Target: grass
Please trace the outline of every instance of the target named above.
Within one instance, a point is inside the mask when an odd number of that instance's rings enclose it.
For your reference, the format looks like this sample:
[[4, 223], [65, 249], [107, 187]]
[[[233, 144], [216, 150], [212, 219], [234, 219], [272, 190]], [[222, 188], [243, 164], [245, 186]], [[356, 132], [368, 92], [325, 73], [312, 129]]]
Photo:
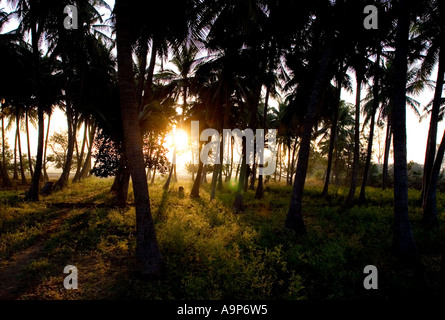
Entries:
[[[231, 211], [234, 195], [228, 183], [215, 201], [209, 202], [209, 186], [205, 185], [201, 191], [201, 198], [192, 200], [188, 196], [192, 186], [190, 181], [182, 181], [172, 185], [168, 193], [162, 189], [163, 181], [158, 181], [150, 187], [151, 206], [159, 243], [164, 259], [164, 272], [159, 280], [146, 280], [137, 275], [134, 257], [135, 247], [135, 212], [132, 206], [124, 210], [96, 204], [109, 204], [112, 200], [109, 191], [113, 180], [93, 178], [70, 186], [35, 203], [24, 202], [22, 194], [12, 191], [0, 192], [0, 258], [3, 264], [16, 253], [38, 241], [44, 242], [40, 256], [16, 271], [21, 280], [29, 284], [21, 299], [360, 299], [378, 298], [382, 299], [404, 296], [437, 297], [440, 260], [445, 243], [444, 214], [440, 216], [441, 228], [433, 233], [424, 231], [420, 225], [421, 211], [417, 205], [419, 191], [410, 190], [410, 212], [413, 230], [426, 270], [424, 278], [420, 280], [413, 276], [412, 270], [391, 255], [393, 214], [392, 203], [393, 199], [392, 190], [367, 189], [368, 204], [346, 210], [342, 208], [348, 189], [332, 186], [328, 199], [320, 198], [322, 187], [314, 181], [309, 181], [305, 190], [303, 212], [308, 235], [298, 237], [291, 231], [283, 228], [292, 188], [272, 183], [263, 200], [256, 200], [252, 191], [245, 194], [245, 213], [234, 215]], [[63, 268], [69, 264], [77, 266], [79, 275], [79, 290], [65, 290], [63, 286]], [[379, 290], [364, 290], [363, 285], [365, 265], [375, 265], [379, 271]], [[438, 194], [438, 211], [443, 213], [445, 197]], [[176, 192], [179, 185], [185, 187], [186, 197], [180, 198]], [[87, 203], [92, 205], [68, 207], [70, 203]], [[130, 191], [129, 202], [134, 200]]]

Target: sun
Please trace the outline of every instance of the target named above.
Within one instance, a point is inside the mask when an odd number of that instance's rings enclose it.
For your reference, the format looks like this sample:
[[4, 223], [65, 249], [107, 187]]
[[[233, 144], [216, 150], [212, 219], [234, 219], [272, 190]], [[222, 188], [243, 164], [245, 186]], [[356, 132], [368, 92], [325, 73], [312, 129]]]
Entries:
[[181, 151], [185, 150], [189, 148], [189, 136], [186, 131], [182, 129], [174, 128], [166, 137], [165, 144], [164, 144], [169, 150], [173, 150], [176, 146], [176, 151]]
[[188, 149], [189, 141], [189, 137], [186, 131], [182, 129], [175, 129], [173, 132], [173, 145], [177, 147], [176, 148], [178, 151], [186, 149]]

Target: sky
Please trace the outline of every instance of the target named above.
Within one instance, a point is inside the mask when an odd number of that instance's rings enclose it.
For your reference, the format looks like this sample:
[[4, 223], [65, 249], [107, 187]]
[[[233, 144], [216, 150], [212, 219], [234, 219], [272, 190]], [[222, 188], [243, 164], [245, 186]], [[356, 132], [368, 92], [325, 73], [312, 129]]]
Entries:
[[[407, 160], [423, 164], [424, 160], [429, 123], [429, 116], [420, 122], [416, 114], [411, 109], [407, 108]], [[52, 117], [51, 123], [50, 134], [55, 132], [66, 131], [66, 119], [63, 112], [59, 109], [56, 109]], [[421, 109], [430, 102], [433, 97], [434, 93], [433, 91], [426, 89], [422, 94], [415, 98], [421, 103]], [[36, 152], [37, 140], [37, 130], [31, 127], [31, 151], [34, 156]], [[349, 93], [345, 91], [342, 91], [342, 99], [350, 103], [355, 104], [355, 92]], [[440, 143], [445, 127], [445, 123], [439, 123], [437, 142]], [[9, 139], [8, 140], [11, 147], [14, 140], [14, 130], [11, 130], [8, 135]], [[8, 8], [5, 0], [0, 0], [0, 8]], [[23, 150], [27, 150], [26, 139], [22, 138], [22, 146]], [[437, 71], [437, 67], [431, 77], [432, 80], [436, 81]], [[105, 0], [113, 9], [114, 4], [114, 0]], [[352, 87], [355, 88], [354, 77], [355, 76], [351, 75], [352, 82]], [[377, 152], [377, 143], [375, 140], [374, 145], [375, 154]], [[366, 89], [365, 87], [362, 91], [362, 98], [364, 97]], [[385, 130], [382, 130], [382, 139], [384, 139]], [[1, 32], [9, 31], [6, 29]], [[13, 25], [9, 27], [12, 29]], [[83, 132], [81, 129], [79, 132]]]

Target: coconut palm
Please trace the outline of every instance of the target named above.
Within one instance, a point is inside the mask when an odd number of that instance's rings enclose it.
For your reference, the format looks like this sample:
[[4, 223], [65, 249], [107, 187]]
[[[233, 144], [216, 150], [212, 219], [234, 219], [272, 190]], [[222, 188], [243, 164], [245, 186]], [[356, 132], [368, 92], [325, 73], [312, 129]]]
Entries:
[[409, 220], [408, 207], [408, 189], [406, 139], [406, 91], [407, 77], [408, 43], [410, 23], [410, 0], [399, 0], [397, 30], [395, 48], [393, 83], [394, 83], [392, 117], [392, 123], [394, 135], [394, 222], [394, 236], [393, 240], [394, 252], [398, 255], [411, 259], [416, 259], [418, 256], [417, 248], [413, 237]]

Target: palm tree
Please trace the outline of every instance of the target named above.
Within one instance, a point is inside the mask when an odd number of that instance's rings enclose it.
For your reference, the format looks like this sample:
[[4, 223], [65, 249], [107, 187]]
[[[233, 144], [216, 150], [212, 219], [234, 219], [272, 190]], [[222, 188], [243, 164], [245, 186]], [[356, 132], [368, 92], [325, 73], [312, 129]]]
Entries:
[[351, 207], [354, 201], [357, 183], [357, 178], [359, 166], [360, 144], [360, 114], [361, 110], [360, 106], [361, 102], [361, 88], [366, 79], [366, 75], [368, 67], [369, 61], [367, 56], [366, 58], [366, 48], [361, 44], [359, 44], [354, 56], [354, 61], [352, 64], [356, 74], [356, 91], [355, 114], [355, 123], [354, 148], [352, 170], [351, 176], [351, 180], [349, 192], [345, 202], [345, 207]]
[[134, 76], [132, 58], [132, 45], [136, 38], [131, 34], [133, 17], [132, 13], [135, 3], [121, 0], [117, 0], [115, 5], [116, 19], [116, 35], [118, 66], [119, 86], [121, 109], [121, 114], [123, 126], [125, 151], [133, 184], [133, 190], [135, 199], [136, 217], [136, 228], [137, 242], [136, 255], [142, 266], [142, 273], [156, 275], [160, 274], [162, 257], [159, 248], [150, 208], [150, 201], [148, 191], [148, 186], [145, 171], [144, 157], [142, 147], [142, 135], [139, 125], [134, 125], [139, 123], [139, 110], [134, 80]]
[[374, 133], [375, 125], [375, 118], [379, 103], [379, 99], [378, 95], [379, 93], [378, 85], [379, 87], [380, 65], [380, 47], [377, 48], [376, 60], [374, 66], [374, 78], [372, 91], [373, 95], [373, 100], [370, 113], [369, 114], [371, 119], [370, 126], [370, 132], [368, 142], [367, 154], [361, 188], [359, 198], [359, 203], [364, 203], [366, 199], [365, 198], [365, 190], [367, 182], [368, 174], [371, 162], [372, 150]]
[[394, 217], [395, 215], [393, 244], [395, 254], [411, 259], [418, 257], [418, 252], [413, 237], [409, 220], [408, 207], [408, 185], [407, 166], [406, 135], [406, 94], [407, 74], [408, 44], [410, 21], [410, 0], [401, 0], [399, 3], [398, 14], [398, 18], [395, 47], [394, 72], [393, 79], [394, 87], [392, 118], [392, 124], [394, 136], [393, 145], [394, 143]]
[[[424, 58], [420, 72], [422, 78], [430, 75], [434, 65], [438, 64], [438, 71], [434, 96], [431, 111], [431, 115], [427, 141], [427, 146], [425, 156], [423, 180], [423, 204], [425, 205], [427, 192], [430, 185], [430, 180], [435, 160], [436, 154], [437, 128], [439, 120], [439, 111], [441, 103], [442, 92], [444, 83], [445, 63], [445, 26], [444, 21], [445, 7], [443, 2], [435, 0], [431, 1], [426, 1], [426, 12], [425, 19], [422, 19], [419, 28], [420, 37], [426, 39], [430, 45]], [[428, 215], [429, 210], [425, 211]]]

